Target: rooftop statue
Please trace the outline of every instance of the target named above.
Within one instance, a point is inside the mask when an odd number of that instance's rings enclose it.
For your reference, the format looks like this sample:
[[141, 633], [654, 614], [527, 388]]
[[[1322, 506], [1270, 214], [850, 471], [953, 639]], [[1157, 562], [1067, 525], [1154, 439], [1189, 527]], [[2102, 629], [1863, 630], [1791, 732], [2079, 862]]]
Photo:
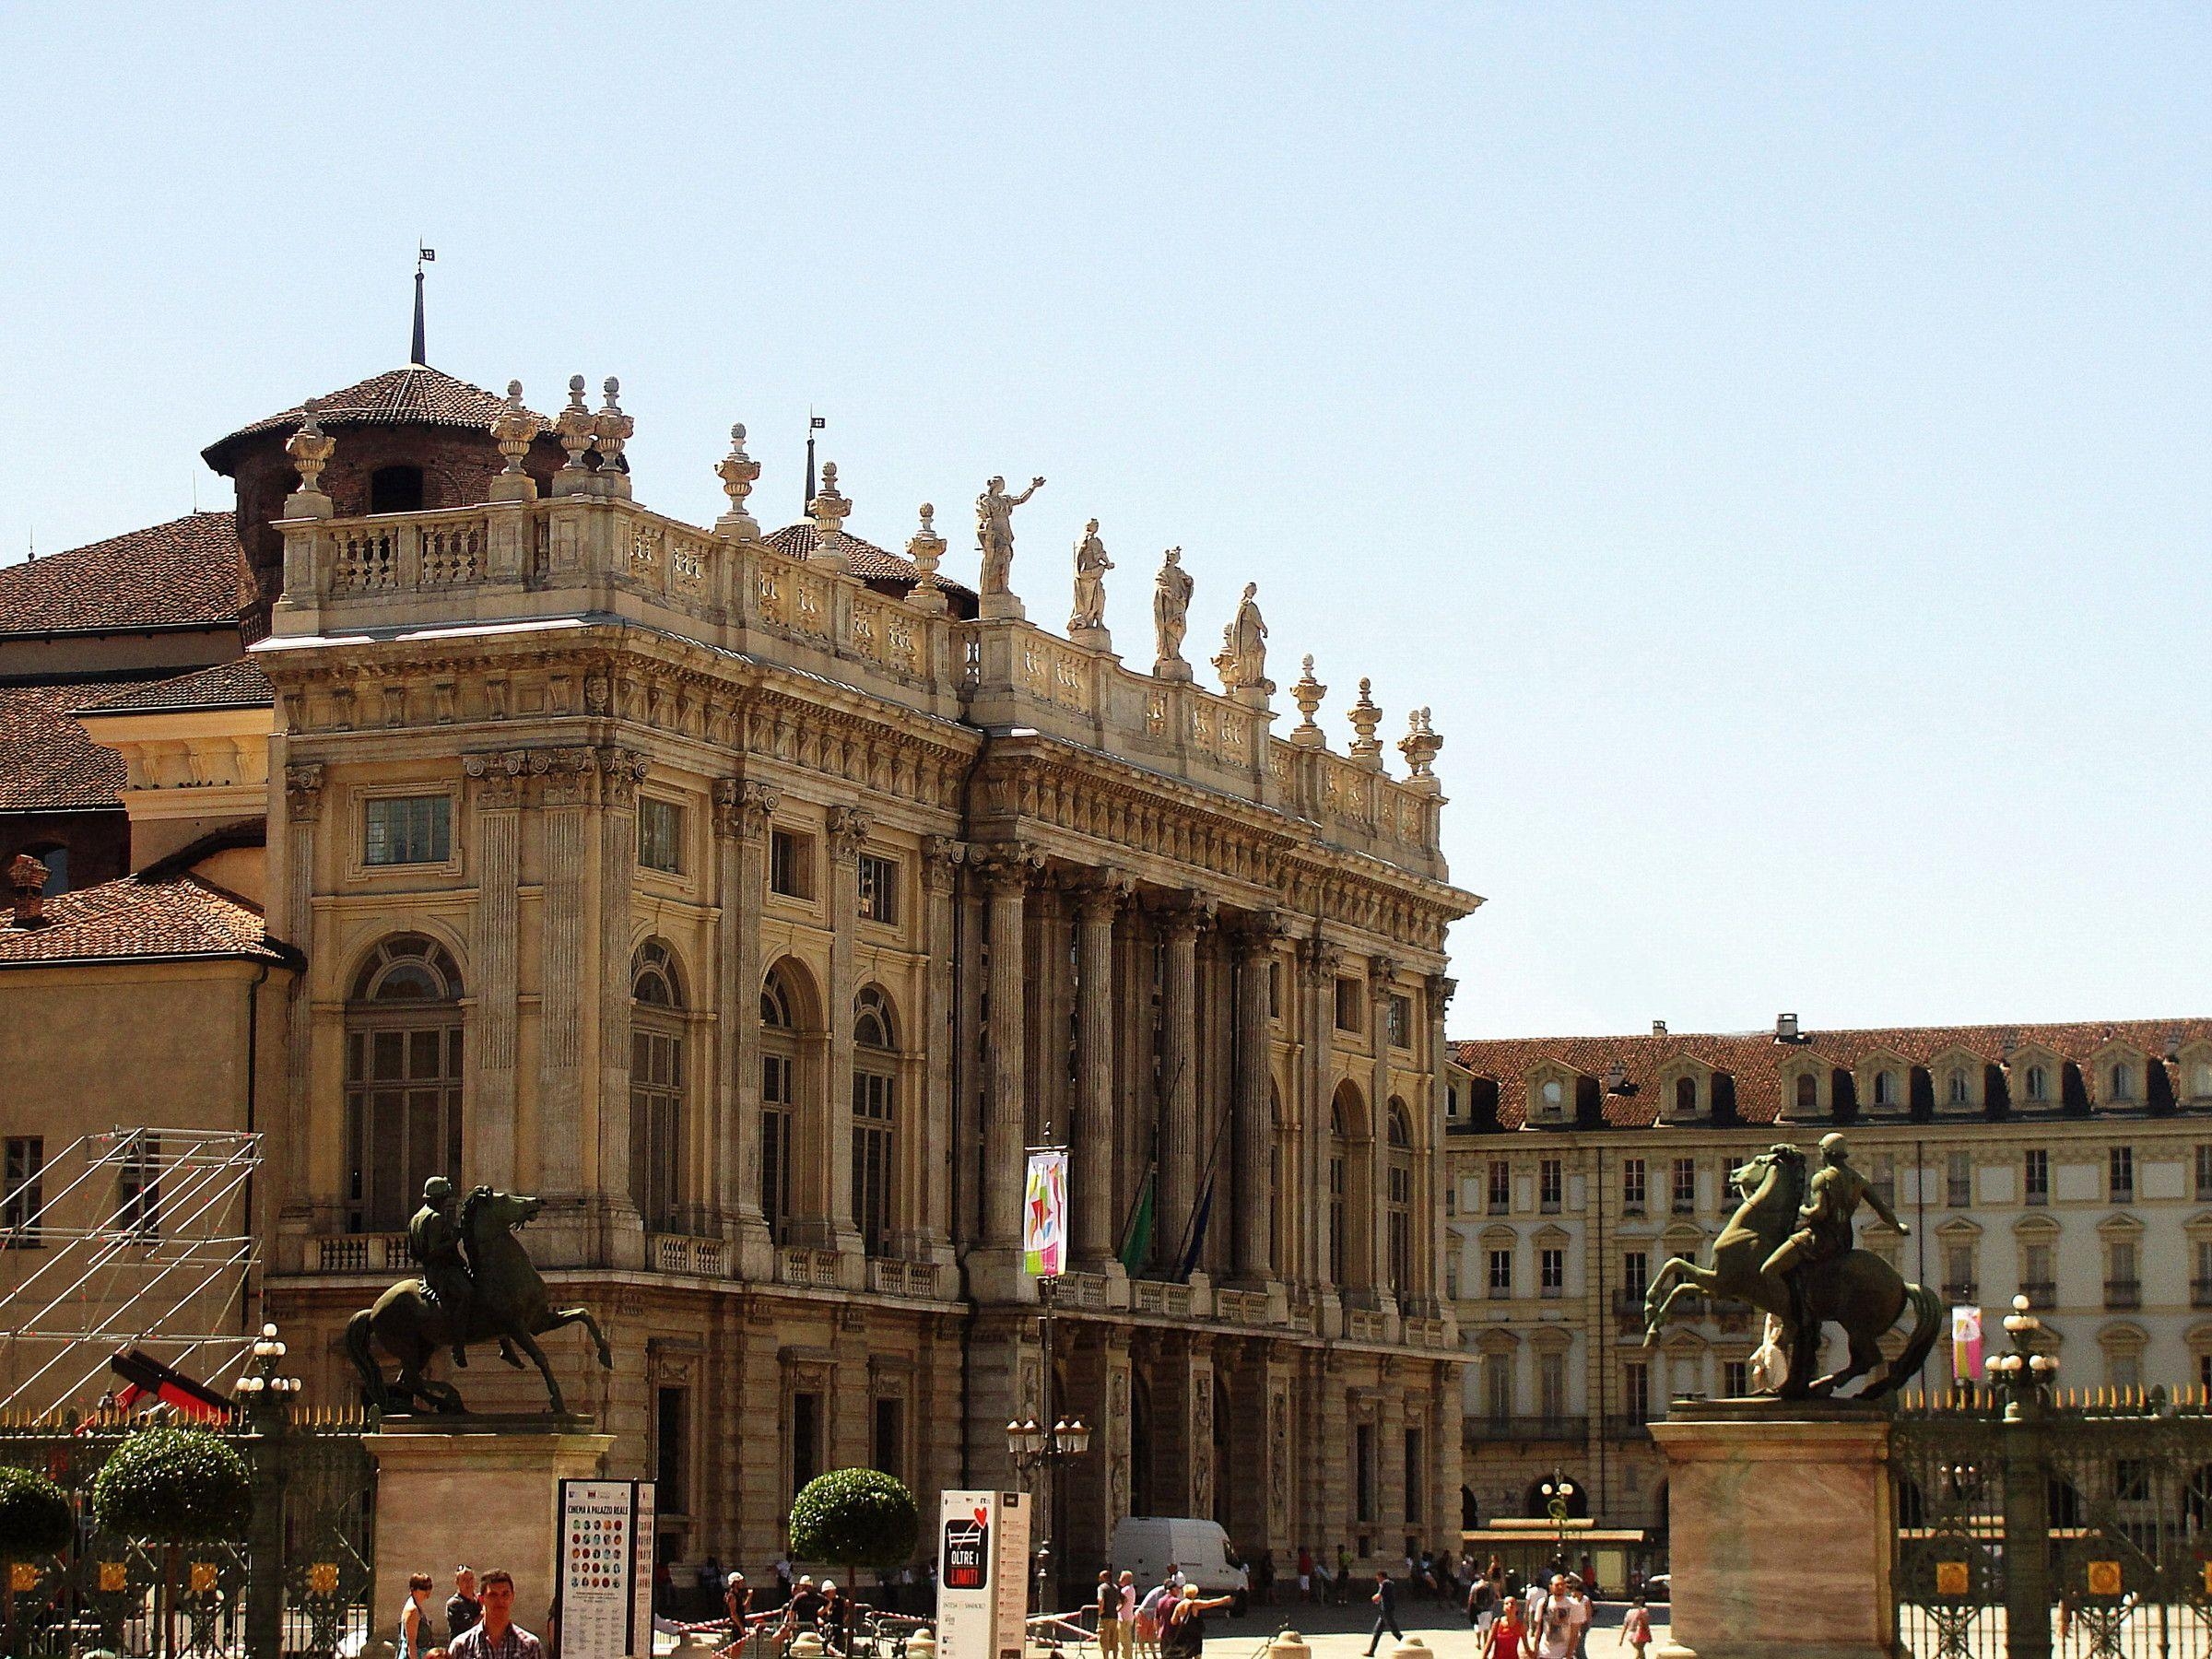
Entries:
[[1269, 694], [1276, 688], [1265, 677], [1265, 641], [1268, 631], [1256, 602], [1256, 582], [1248, 582], [1231, 622], [1225, 627], [1223, 648], [1213, 659], [1226, 690], [1232, 693], [1242, 690]]
[[[1689, 1291], [1743, 1300], [1780, 1323], [1780, 1333], [1769, 1340], [1786, 1356], [1786, 1372], [1772, 1392], [1783, 1399], [1826, 1396], [1884, 1364], [1879, 1342], [1911, 1306], [1915, 1318], [1900, 1355], [1854, 1397], [1871, 1400], [1887, 1396], [1918, 1372], [1943, 1330], [1945, 1311], [1940, 1296], [1929, 1287], [1908, 1283], [1883, 1257], [1854, 1246], [1853, 1218], [1862, 1200], [1901, 1234], [1907, 1231], [1880, 1194], [1849, 1164], [1845, 1137], [1831, 1132], [1818, 1143], [1822, 1167], [1807, 1180], [1805, 1152], [1780, 1143], [1733, 1171], [1729, 1181], [1743, 1201], [1712, 1246], [1709, 1267], [1682, 1257], [1670, 1258], [1653, 1279], [1645, 1296], [1646, 1346], [1655, 1343], [1675, 1301]], [[1831, 1321], [1843, 1328], [1849, 1350], [1845, 1366], [1825, 1376], [1814, 1377], [1824, 1324]]]
[[1154, 601], [1157, 654], [1153, 674], [1160, 678], [1187, 680], [1192, 677], [1190, 666], [1180, 654], [1187, 626], [1187, 612], [1194, 584], [1193, 577], [1180, 565], [1181, 547], [1167, 548], [1157, 578]]
[[1042, 477], [1034, 477], [1030, 488], [1018, 496], [1006, 495], [1004, 477], [994, 476], [988, 481], [985, 492], [977, 499], [979, 546], [982, 555], [981, 593], [984, 595], [1011, 595], [1010, 573], [1015, 545], [1011, 516], [1013, 509], [1027, 502], [1046, 481]]
[[1076, 546], [1074, 606], [1068, 625], [1071, 636], [1103, 629], [1105, 594], [1103, 573], [1115, 568], [1098, 535], [1099, 522], [1096, 518], [1088, 521], [1084, 534]]
[[[385, 1412], [403, 1412], [418, 1401], [437, 1413], [461, 1413], [466, 1409], [453, 1385], [425, 1377], [423, 1370], [440, 1348], [450, 1348], [456, 1366], [465, 1366], [467, 1347], [496, 1341], [508, 1362], [520, 1368], [517, 1347], [535, 1364], [547, 1388], [550, 1412], [565, 1413], [560, 1389], [536, 1335], [581, 1323], [594, 1340], [602, 1369], [612, 1369], [611, 1349], [588, 1308], [553, 1308], [545, 1283], [514, 1233], [542, 1210], [543, 1199], [477, 1186], [454, 1207], [453, 1183], [434, 1176], [425, 1183], [424, 1202], [407, 1229], [410, 1251], [423, 1269], [422, 1276], [393, 1284], [371, 1306], [354, 1314], [346, 1327], [346, 1347], [362, 1376], [368, 1403]], [[377, 1344], [400, 1362], [397, 1378], [388, 1381], [371, 1346]]]

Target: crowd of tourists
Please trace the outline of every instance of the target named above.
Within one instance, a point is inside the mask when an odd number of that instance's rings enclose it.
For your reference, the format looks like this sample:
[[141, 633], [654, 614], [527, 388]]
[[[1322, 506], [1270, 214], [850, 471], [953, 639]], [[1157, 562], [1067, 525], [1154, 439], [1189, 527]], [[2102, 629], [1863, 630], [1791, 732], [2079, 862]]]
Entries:
[[512, 1574], [501, 1568], [478, 1575], [465, 1564], [454, 1571], [454, 1593], [445, 1602], [442, 1617], [433, 1608], [434, 1583], [427, 1572], [411, 1575], [396, 1633], [396, 1659], [545, 1659], [541, 1639], [512, 1622], [515, 1589]]

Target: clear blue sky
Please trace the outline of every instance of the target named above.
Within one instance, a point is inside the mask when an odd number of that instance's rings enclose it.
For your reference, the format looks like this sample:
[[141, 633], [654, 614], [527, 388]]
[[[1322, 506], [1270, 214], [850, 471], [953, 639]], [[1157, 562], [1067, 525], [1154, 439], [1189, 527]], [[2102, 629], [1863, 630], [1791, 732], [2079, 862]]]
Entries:
[[1490, 901], [1456, 932], [1456, 1034], [1758, 1027], [1786, 1007], [1814, 1025], [2155, 1016], [2212, 1009], [2212, 580], [2206, 577], [2212, 22], [2185, 7], [824, 6], [0, 8], [0, 135], [11, 162], [0, 247], [0, 394], [12, 418], [0, 549], [60, 548], [183, 511], [201, 446], [234, 426], [402, 360], [413, 239], [433, 243], [431, 360], [487, 386], [518, 374], [542, 409], [570, 371], [623, 376], [641, 498], [696, 520], [720, 504], [711, 468], [733, 418], [751, 424], [771, 524], [796, 516], [805, 414], [820, 407], [859, 534], [897, 546], [931, 498], [972, 573], [969, 503], [987, 473], [1052, 480], [1023, 515], [1017, 582], [1041, 618], [1065, 615], [1067, 547], [1093, 513], [1118, 562], [1109, 617], [1126, 653], [1148, 659], [1145, 595], [1161, 546], [1180, 542], [1199, 582], [1192, 640], [1210, 641], [1245, 579], [1259, 581], [1282, 685], [1315, 652], [1337, 738], [1358, 677], [1371, 674], [1393, 738], [1414, 703], [1434, 707], [1454, 877]]

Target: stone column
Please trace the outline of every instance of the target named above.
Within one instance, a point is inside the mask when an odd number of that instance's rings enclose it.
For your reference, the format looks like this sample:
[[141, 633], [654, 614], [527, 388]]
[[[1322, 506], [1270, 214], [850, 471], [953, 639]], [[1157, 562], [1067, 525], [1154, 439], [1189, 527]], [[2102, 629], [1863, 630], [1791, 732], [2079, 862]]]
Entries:
[[[321, 764], [289, 764], [284, 770], [286, 812], [283, 881], [272, 931], [307, 954], [311, 971], [291, 975], [288, 994], [287, 1042], [287, 1097], [281, 1120], [286, 1127], [287, 1145], [281, 1192], [286, 1211], [322, 1206], [329, 1213], [309, 1223], [317, 1231], [341, 1231], [345, 1224], [338, 1213], [346, 1188], [346, 1172], [352, 1147], [341, 1147], [335, 1167], [320, 1188], [312, 1180], [311, 1104], [316, 1096], [312, 1079], [314, 1002], [310, 982], [317, 953], [313, 932], [312, 900], [315, 830], [323, 801], [324, 768]], [[350, 988], [334, 983], [326, 994], [340, 997]]]
[[1376, 1306], [1387, 1312], [1394, 1306], [1388, 1243], [1388, 1175], [1392, 1156], [1388, 1132], [1389, 1102], [1391, 1099], [1388, 1024], [1388, 1004], [1397, 970], [1395, 962], [1382, 956], [1370, 959], [1368, 1033], [1372, 1059], [1370, 1112], [1371, 1137], [1370, 1160], [1370, 1282], [1376, 1295]]
[[584, 987], [586, 773], [582, 770], [582, 749], [535, 750], [529, 761], [542, 812], [543, 871], [540, 984], [540, 1079], [537, 1093], [536, 1141], [540, 1188], [549, 1198], [572, 1206], [581, 1202], [582, 1188], [582, 999]]
[[772, 1246], [761, 1208], [760, 1083], [760, 923], [769, 827], [781, 794], [773, 785], [731, 778], [715, 784], [716, 865], [719, 890], [717, 1009], [721, 1034], [716, 1093], [723, 1105], [716, 1165], [722, 1184], [720, 1196], [725, 1217], [733, 1215], [738, 1274], [750, 1279], [772, 1277]]
[[1281, 924], [1272, 913], [1251, 916], [1235, 935], [1236, 991], [1234, 1121], [1232, 1127], [1236, 1193], [1235, 1274], [1241, 1282], [1265, 1284], [1276, 1276], [1272, 1252], [1273, 1197], [1269, 1175], [1269, 1152], [1274, 1141], [1271, 1103], [1271, 1066], [1269, 1017], [1269, 973]]
[[1333, 1108], [1330, 1059], [1333, 1032], [1332, 1003], [1338, 955], [1317, 937], [1302, 941], [1298, 951], [1299, 1021], [1303, 1033], [1300, 1115], [1306, 1129], [1301, 1184], [1310, 1204], [1300, 1259], [1308, 1281], [1324, 1295], [1340, 1289], [1330, 1269], [1331, 1242], [1327, 1184]]
[[947, 1242], [952, 1230], [952, 1149], [956, 1144], [953, 1107], [954, 1074], [954, 1020], [957, 876], [967, 849], [952, 837], [932, 835], [924, 839], [922, 874], [926, 907], [924, 948], [927, 953], [925, 1000], [920, 1030], [924, 1047], [924, 1146], [929, 1161], [921, 1180], [917, 1229], [922, 1251], [934, 1259]]
[[982, 1165], [973, 1149], [981, 1145], [989, 1115], [991, 1061], [985, 1043], [984, 1007], [988, 979], [983, 955], [989, 933], [986, 883], [979, 854], [971, 848], [963, 871], [955, 875], [955, 912], [959, 958], [954, 976], [957, 1023], [952, 1060], [953, 1132], [950, 1188], [955, 1241], [970, 1245], [982, 1241]]
[[631, 898], [636, 868], [636, 792], [649, 767], [642, 756], [617, 747], [598, 749], [597, 872], [598, 1096], [596, 1105], [598, 1167], [596, 1202], [606, 1220], [608, 1260], [617, 1265], [643, 1265], [643, 1246], [640, 1217], [632, 1190], [629, 1071]]
[[994, 849], [982, 866], [988, 887], [989, 1006], [987, 1012], [986, 1081], [980, 1243], [1011, 1252], [1019, 1245], [1025, 1130], [1024, 915], [1027, 884], [1037, 861], [1030, 850], [1017, 844]]
[[1196, 939], [1199, 929], [1210, 915], [1209, 902], [1192, 896], [1162, 911], [1160, 920], [1166, 948], [1160, 1014], [1162, 1035], [1160, 1064], [1160, 1161], [1156, 1258], [1171, 1271], [1177, 1267], [1196, 1201], [1201, 1156], [1196, 1085]]
[[520, 803], [526, 754], [519, 749], [501, 754], [465, 756], [464, 771], [474, 781], [477, 898], [472, 939], [474, 1010], [471, 1033], [473, 1089], [465, 1112], [466, 1181], [505, 1189], [516, 1187], [515, 1073], [518, 1016], [518, 943]]
[[1077, 1099], [1071, 1190], [1076, 1265], [1088, 1271], [1104, 1271], [1115, 1264], [1114, 1107], [1115, 1103], [1113, 934], [1115, 917], [1128, 891], [1129, 882], [1116, 872], [1102, 870], [1081, 891], [1078, 899]]
[[1154, 951], [1143, 909], [1134, 904], [1125, 907], [1118, 932], [1117, 968], [1120, 1033], [1117, 1089], [1118, 1159], [1117, 1207], [1125, 1215], [1153, 1168], [1155, 1112], [1152, 1093], [1155, 1085]]
[[863, 807], [832, 807], [829, 813], [830, 960], [828, 1003], [830, 1075], [825, 1143], [826, 1173], [823, 1244], [857, 1255], [863, 1246], [853, 1213], [853, 1198], [852, 1179], [854, 973], [853, 953], [858, 915], [857, 861], [872, 830], [872, 816]]

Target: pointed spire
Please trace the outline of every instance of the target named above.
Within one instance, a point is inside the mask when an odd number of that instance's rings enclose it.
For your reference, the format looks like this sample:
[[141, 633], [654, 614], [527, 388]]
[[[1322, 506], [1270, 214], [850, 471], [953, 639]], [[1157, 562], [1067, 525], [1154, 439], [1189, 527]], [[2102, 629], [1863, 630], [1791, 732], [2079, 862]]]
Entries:
[[418, 242], [418, 260], [414, 278], [413, 324], [409, 361], [411, 365], [427, 366], [425, 316], [425, 287], [424, 265], [437, 258], [434, 250]]

